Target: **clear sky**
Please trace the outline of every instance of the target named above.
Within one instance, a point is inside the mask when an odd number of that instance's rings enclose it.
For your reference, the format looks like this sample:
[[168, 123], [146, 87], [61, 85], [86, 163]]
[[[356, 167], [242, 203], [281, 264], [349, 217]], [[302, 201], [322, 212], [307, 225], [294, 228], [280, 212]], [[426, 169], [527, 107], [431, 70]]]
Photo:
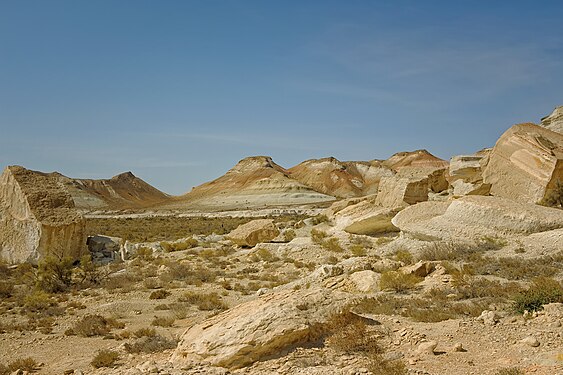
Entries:
[[16, 164], [43, 171], [57, 171], [75, 178], [105, 178], [129, 170], [166, 193], [179, 194], [223, 174], [241, 158], [253, 155], [271, 155], [278, 164], [288, 168], [306, 159], [334, 156], [341, 160], [385, 159], [395, 152], [425, 148], [442, 159], [492, 146], [501, 133], [516, 122], [537, 122], [563, 101], [563, 1], [370, 1], [340, 0], [172, 1], [0, 0], [0, 167]]

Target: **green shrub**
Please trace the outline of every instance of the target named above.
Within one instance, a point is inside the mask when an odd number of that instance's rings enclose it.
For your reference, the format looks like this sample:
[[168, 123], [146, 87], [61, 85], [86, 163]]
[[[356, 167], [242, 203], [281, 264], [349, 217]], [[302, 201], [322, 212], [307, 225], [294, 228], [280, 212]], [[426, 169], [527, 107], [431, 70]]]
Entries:
[[542, 309], [544, 304], [559, 302], [563, 303], [563, 286], [554, 279], [545, 277], [539, 277], [534, 279], [532, 284], [529, 289], [516, 295], [514, 298], [514, 308], [517, 312], [522, 313], [525, 311], [537, 311]]
[[137, 259], [141, 259], [141, 260], [149, 262], [153, 260], [154, 260], [153, 252], [152, 248], [146, 247], [142, 247], [138, 248], [135, 255]]
[[109, 367], [113, 367], [119, 359], [120, 357], [118, 353], [114, 351], [106, 349], [98, 351], [96, 355], [91, 362], [91, 365], [96, 368]]
[[37, 273], [36, 287], [46, 292], [51, 293], [65, 292], [69, 288], [72, 282], [73, 262], [72, 258], [68, 257], [64, 257], [58, 258], [53, 255], [49, 255], [39, 262]]
[[359, 244], [352, 244], [349, 249], [354, 257], [361, 257], [366, 256], [367, 253], [365, 248], [363, 245]]
[[284, 240], [285, 242], [289, 242], [296, 238], [296, 232], [292, 229], [287, 229], [284, 233]]
[[8, 366], [0, 366], [0, 374], [10, 374], [18, 370], [22, 370], [28, 372], [35, 372], [39, 366], [37, 362], [33, 358], [27, 357], [29, 358], [24, 358], [18, 359], [8, 364]]
[[39, 290], [38, 290], [26, 295], [23, 300], [24, 305], [24, 309], [30, 312], [40, 312], [48, 309], [49, 308], [57, 305], [57, 302], [52, 298], [50, 294]]
[[413, 274], [406, 274], [399, 271], [386, 271], [381, 274], [380, 283], [380, 290], [386, 290], [391, 289], [398, 293], [404, 293], [408, 291], [413, 289], [420, 282], [424, 279]]
[[324, 232], [316, 229], [312, 229], [311, 232], [311, 237], [313, 242], [318, 244], [322, 244], [323, 240], [327, 237], [327, 234]]
[[185, 292], [179, 299], [180, 302], [185, 302], [196, 305], [199, 309], [204, 311], [217, 310], [223, 310], [227, 309], [227, 307], [218, 294], [214, 292], [210, 293]]

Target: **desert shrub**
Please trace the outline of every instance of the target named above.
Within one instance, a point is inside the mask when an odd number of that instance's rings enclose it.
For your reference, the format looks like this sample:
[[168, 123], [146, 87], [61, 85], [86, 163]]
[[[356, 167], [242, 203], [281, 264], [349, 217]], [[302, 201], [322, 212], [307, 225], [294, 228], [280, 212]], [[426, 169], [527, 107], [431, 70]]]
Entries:
[[68, 257], [62, 257], [60, 258], [53, 255], [49, 255], [43, 259], [39, 263], [36, 278], [36, 285], [39, 289], [49, 293], [55, 293], [67, 291], [72, 282], [73, 264], [72, 258]]
[[133, 333], [137, 338], [148, 337], [156, 336], [156, 330], [153, 328], [141, 328], [133, 332]]
[[418, 256], [418, 260], [429, 261], [436, 261], [445, 260], [449, 261], [460, 260], [471, 260], [483, 252], [483, 248], [474, 244], [458, 244], [451, 242], [434, 242], [423, 249]]
[[534, 279], [532, 285], [527, 290], [517, 294], [514, 298], [514, 308], [517, 312], [522, 313], [525, 311], [537, 311], [542, 309], [544, 304], [559, 302], [563, 303], [563, 286], [554, 279], [545, 277], [539, 277]]
[[33, 312], [39, 312], [44, 311], [52, 307], [57, 305], [57, 302], [52, 298], [50, 294], [39, 290], [37, 290], [23, 297], [23, 306], [26, 311]]
[[494, 375], [525, 375], [525, 374], [521, 369], [514, 367], [510, 367], [512, 368], [504, 368], [497, 371]]
[[324, 232], [320, 230], [316, 229], [312, 229], [311, 232], [311, 237], [313, 242], [319, 244], [321, 244], [323, 241], [327, 236], [328, 235]]
[[349, 249], [353, 256], [358, 257], [362, 257], [366, 255], [367, 253], [365, 247], [361, 244], [352, 244], [349, 248]]
[[112, 329], [116, 328], [121, 329], [125, 327], [124, 323], [120, 322], [113, 318], [107, 318], [100, 315], [87, 315], [75, 323], [73, 327], [65, 332], [66, 335], [76, 335], [84, 337], [105, 336], [109, 334]]
[[135, 257], [138, 259], [149, 262], [153, 260], [154, 260], [153, 250], [149, 247], [143, 246], [144, 247], [139, 247], [136, 252]]
[[168, 291], [164, 289], [154, 290], [149, 296], [149, 299], [164, 299], [168, 297], [171, 293]]
[[424, 279], [413, 274], [406, 274], [399, 271], [386, 271], [381, 274], [380, 283], [380, 290], [386, 290], [391, 289], [398, 293], [404, 293], [415, 288], [416, 285]]
[[176, 320], [172, 317], [168, 317], [164, 316], [159, 317], [155, 317], [151, 323], [151, 325], [155, 326], [164, 327], [172, 327], [175, 321]]
[[522, 288], [516, 283], [502, 283], [498, 281], [493, 281], [481, 278], [479, 279], [472, 278], [462, 283], [457, 283], [456, 288], [458, 298], [463, 299], [484, 298], [488, 297], [497, 298], [508, 298], [519, 292]]
[[0, 374], [5, 374], [7, 375], [17, 371], [18, 370], [22, 370], [29, 373], [34, 372], [38, 369], [39, 365], [33, 358], [27, 357], [29, 358], [24, 358], [18, 359], [10, 363], [6, 366], [0, 364]]
[[11, 297], [13, 293], [13, 282], [9, 281], [0, 281], [0, 299], [6, 299]]
[[284, 240], [285, 242], [289, 242], [296, 238], [296, 232], [292, 229], [287, 229], [284, 233]]
[[218, 294], [213, 292], [209, 293], [186, 292], [184, 295], [179, 298], [179, 301], [189, 303], [197, 306], [201, 310], [205, 311], [216, 310], [223, 310], [227, 309], [227, 307]]
[[331, 237], [332, 238], [328, 238], [321, 242], [321, 246], [325, 249], [329, 251], [336, 252], [343, 252], [344, 250], [340, 244], [339, 240], [337, 238]]
[[258, 248], [252, 255], [251, 260], [254, 261], [258, 261], [260, 260], [268, 262], [274, 262], [279, 260], [279, 258], [271, 253], [269, 250], [262, 248]]
[[504, 239], [498, 237], [484, 236], [477, 241], [478, 246], [482, 249], [486, 251], [491, 251], [498, 250], [502, 248], [507, 245], [508, 242]]
[[409, 265], [414, 263], [414, 258], [410, 252], [408, 250], [404, 249], [400, 249], [395, 252], [394, 257], [396, 261], [401, 262], [406, 265]]
[[125, 292], [133, 290], [135, 283], [140, 279], [134, 275], [130, 273], [123, 273], [121, 274], [113, 275], [109, 277], [102, 282], [102, 287], [109, 290], [120, 290], [121, 292]]
[[192, 238], [187, 238], [180, 241], [175, 242], [161, 241], [160, 244], [164, 251], [168, 252], [181, 251], [189, 249], [195, 247], [197, 247], [199, 243], [196, 239]]
[[400, 361], [392, 361], [385, 359], [382, 355], [384, 351], [382, 346], [378, 343], [380, 334], [376, 331], [372, 330], [366, 322], [367, 319], [349, 312], [345, 312], [330, 319], [328, 323], [329, 335], [325, 340], [325, 344], [341, 354], [357, 354], [366, 358], [367, 364], [367, 368], [375, 374], [382, 375], [407, 375], [406, 366]]
[[485, 275], [492, 275], [497, 276], [511, 280], [523, 280], [535, 277], [550, 277], [556, 274], [559, 270], [558, 265], [561, 266], [561, 261], [553, 257], [544, 257], [531, 260], [516, 257], [512, 258], [499, 258], [485, 257], [472, 262], [475, 273]]
[[91, 364], [93, 367], [98, 368], [107, 367], [111, 367], [115, 366], [120, 357], [118, 353], [115, 351], [104, 349], [97, 352], [96, 356], [92, 359]]
[[178, 342], [173, 339], [169, 339], [157, 334], [149, 336], [146, 336], [132, 343], [128, 343], [124, 344], [124, 349], [129, 353], [154, 353], [176, 348]]

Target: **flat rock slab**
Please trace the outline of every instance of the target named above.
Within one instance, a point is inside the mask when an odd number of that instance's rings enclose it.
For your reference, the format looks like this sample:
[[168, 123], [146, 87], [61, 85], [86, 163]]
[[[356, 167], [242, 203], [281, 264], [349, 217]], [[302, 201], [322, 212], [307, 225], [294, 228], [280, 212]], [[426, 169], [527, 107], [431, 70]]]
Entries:
[[176, 364], [200, 362], [227, 368], [240, 368], [261, 359], [281, 354], [295, 347], [316, 339], [324, 330], [324, 325], [331, 316], [341, 310], [349, 298], [347, 294], [319, 288], [297, 290], [285, 290], [264, 295], [258, 299], [244, 303], [189, 328], [183, 335], [177, 349], [170, 360]]

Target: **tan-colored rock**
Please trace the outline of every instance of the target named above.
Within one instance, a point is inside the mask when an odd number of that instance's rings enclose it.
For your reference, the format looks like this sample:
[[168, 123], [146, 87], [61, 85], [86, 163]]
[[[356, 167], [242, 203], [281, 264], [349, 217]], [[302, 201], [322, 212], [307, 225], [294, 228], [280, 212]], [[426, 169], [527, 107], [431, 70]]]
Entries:
[[0, 258], [10, 263], [30, 262], [35, 264], [41, 258], [47, 255], [66, 256], [77, 259], [86, 252], [85, 220], [76, 210], [71, 196], [56, 176], [39, 172], [31, 171], [19, 166], [11, 166], [6, 168], [0, 178]]
[[428, 193], [429, 187], [427, 178], [413, 179], [405, 177], [391, 176], [393, 177], [385, 177], [381, 179], [376, 200], [376, 204], [383, 207], [391, 207], [389, 208], [403, 207], [428, 200]]
[[434, 271], [435, 267], [435, 265], [430, 262], [420, 261], [415, 264], [403, 267], [400, 269], [402, 273], [407, 274], [411, 274], [415, 275], [419, 277], [425, 277]]
[[541, 126], [546, 128], [555, 132], [562, 133], [563, 135], [563, 105], [555, 108], [551, 114], [541, 119]]
[[261, 242], [268, 242], [278, 236], [280, 232], [273, 223], [273, 219], [260, 219], [251, 221], [238, 227], [234, 230], [230, 232], [227, 238], [239, 246], [252, 247]]
[[555, 188], [557, 181], [563, 181], [563, 134], [557, 133], [540, 126], [532, 124], [520, 124], [512, 127], [500, 137], [491, 153], [487, 164], [483, 171], [483, 182], [491, 185], [490, 195], [507, 198], [521, 202], [537, 203], [550, 194]]
[[559, 228], [563, 228], [563, 211], [558, 209], [545, 207], [532, 204], [520, 203], [503, 198], [486, 196], [466, 196], [451, 202], [423, 202], [406, 208], [400, 212], [392, 219], [392, 223], [408, 236], [421, 239], [478, 239], [484, 236], [499, 237], [510, 237], [548, 231]]
[[448, 171], [448, 181], [451, 183], [457, 180], [461, 180], [465, 182], [474, 183], [482, 181], [482, 163], [484, 158], [488, 157], [492, 149], [484, 149], [474, 154], [455, 156], [451, 158]]
[[400, 207], [393, 208], [377, 206], [373, 199], [362, 201], [358, 203], [347, 207], [339, 211], [331, 218], [337, 230], [343, 230], [349, 233], [354, 234], [371, 235], [381, 233], [399, 231], [391, 222], [391, 219], [400, 211]]
[[459, 197], [469, 195], [488, 195], [490, 191], [490, 184], [485, 184], [481, 182], [476, 182], [474, 183], [470, 182], [466, 182], [460, 179], [450, 183], [453, 188], [453, 197]]
[[337, 313], [347, 301], [346, 294], [318, 288], [296, 290], [284, 290], [263, 295], [258, 299], [243, 303], [191, 327], [182, 335], [181, 340], [171, 359], [175, 366], [196, 362], [231, 368], [237, 368], [245, 366], [272, 355], [276, 355], [317, 338], [324, 330], [323, 326], [332, 315]]
[[353, 284], [355, 289], [360, 292], [365, 293], [369, 293], [373, 292], [378, 291], [379, 280], [381, 275], [373, 271], [369, 270], [362, 270], [364, 271], [355, 272], [350, 275], [349, 279]]
[[430, 341], [421, 342], [417, 348], [416, 353], [420, 355], [435, 355], [434, 351], [438, 345], [437, 341], [432, 340]]

